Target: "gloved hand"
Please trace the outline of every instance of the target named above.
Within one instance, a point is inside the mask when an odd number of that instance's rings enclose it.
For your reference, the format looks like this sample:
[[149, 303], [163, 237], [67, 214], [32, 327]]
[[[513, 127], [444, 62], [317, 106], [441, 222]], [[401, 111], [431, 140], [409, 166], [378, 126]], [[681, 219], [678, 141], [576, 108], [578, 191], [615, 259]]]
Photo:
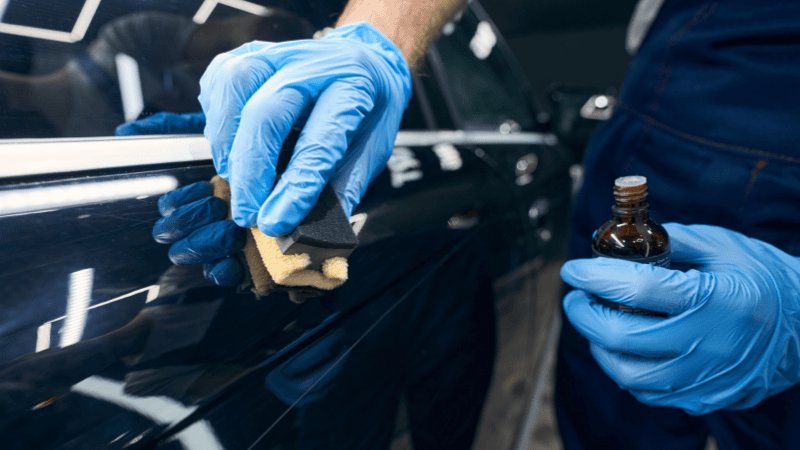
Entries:
[[125, 123], [117, 127], [115, 131], [116, 136], [154, 135], [167, 134], [198, 134], [202, 133], [206, 123], [205, 116], [202, 112], [183, 114], [178, 114], [165, 112], [161, 112], [133, 122]]
[[246, 241], [245, 229], [238, 227], [232, 220], [225, 220], [229, 206], [224, 201], [213, 196], [213, 189], [210, 182], [201, 181], [164, 194], [158, 201], [159, 210], [163, 217], [155, 223], [153, 230], [153, 237], [158, 243], [171, 244], [168, 255], [171, 261], [177, 265], [203, 264], [205, 278], [221, 286], [238, 285], [243, 279], [244, 273], [242, 265], [236, 257], [230, 256], [242, 250]]
[[[368, 185], [384, 168], [391, 153], [402, 116], [411, 95], [411, 80], [409, 68], [399, 49], [370, 24], [363, 22], [336, 28], [319, 41], [302, 40], [278, 43], [252, 42], [215, 58], [201, 79], [201, 92], [199, 99], [207, 118], [205, 134], [210, 142], [215, 166], [219, 175], [230, 182], [232, 194], [232, 217], [241, 228], [256, 225], [266, 234], [273, 236], [287, 235], [302, 221], [315, 203], [322, 189], [330, 179], [348, 217], [361, 199]], [[295, 123], [303, 129], [286, 172], [274, 187], [276, 162], [284, 140]]]
[[[692, 264], [692, 269], [685, 272], [609, 258], [580, 259], [567, 262], [560, 271], [564, 281], [576, 288], [564, 298], [564, 309], [571, 323], [590, 341], [592, 354], [601, 367], [621, 388], [629, 391], [640, 401], [649, 405], [682, 408], [694, 416], [720, 409], [742, 409], [754, 406], [766, 397], [786, 389], [800, 380], [800, 259], [791, 256], [766, 243], [720, 227], [700, 225], [686, 226], [674, 223], [665, 225], [671, 239], [673, 264]], [[633, 307], [669, 313], [669, 318], [649, 317], [616, 311], [598, 304], [593, 295]]]

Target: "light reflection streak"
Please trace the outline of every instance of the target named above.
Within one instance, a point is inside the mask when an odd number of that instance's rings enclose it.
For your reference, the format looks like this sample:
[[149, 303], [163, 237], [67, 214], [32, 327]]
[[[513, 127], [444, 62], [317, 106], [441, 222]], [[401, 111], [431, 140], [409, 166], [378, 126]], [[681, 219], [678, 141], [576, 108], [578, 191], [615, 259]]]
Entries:
[[145, 107], [140, 76], [139, 66], [136, 60], [128, 55], [121, 53], [116, 55], [115, 60], [122, 103], [125, 121], [130, 122], [137, 119]]
[[455, 171], [460, 170], [463, 166], [463, 161], [458, 151], [454, 145], [447, 143], [442, 143], [434, 145], [433, 150], [440, 162], [440, 167], [442, 171]]
[[202, 24], [206, 22], [213, 11], [217, 4], [217, 0], [205, 0], [198, 10], [193, 18], [193, 21], [198, 24]]
[[[147, 287], [133, 291], [127, 294], [91, 306], [87, 308], [87, 311], [116, 302], [123, 299], [128, 298], [141, 293], [147, 292], [145, 303], [149, 303], [157, 298], [160, 290], [160, 285], [152, 285]], [[39, 352], [48, 349], [50, 344], [50, 331], [53, 323], [67, 318], [67, 316], [62, 316], [45, 323], [38, 328], [37, 333], [36, 352]]]
[[265, 16], [269, 14], [271, 9], [260, 5], [243, 0], [205, 0], [198, 10], [193, 18], [193, 21], [198, 24], [202, 24], [206, 22], [218, 4], [220, 4], [249, 13], [254, 15]]
[[[3, 162], [0, 166], [0, 179], [25, 176], [125, 167], [197, 161], [210, 161], [212, 157], [208, 141], [201, 135], [183, 136], [163, 135], [107, 138], [15, 140], [0, 140], [0, 156]], [[539, 145], [556, 146], [558, 141], [556, 135], [536, 132], [522, 132], [507, 134], [496, 131], [441, 130], [437, 131], [399, 131], [394, 145], [400, 147], [432, 146], [441, 143], [449, 143], [455, 145]]]
[[19, 25], [0, 23], [0, 33], [36, 38], [53, 41], [70, 43], [74, 43], [71, 32], [66, 32]]
[[478, 25], [475, 34], [470, 42], [469, 47], [477, 58], [482, 60], [488, 58], [497, 42], [497, 38], [491, 26], [488, 22], [482, 21]]
[[[71, 31], [67, 32], [35, 27], [4, 23], [0, 22], [0, 33], [3, 33], [69, 43], [75, 43], [80, 41], [84, 38], [101, 0], [86, 0]], [[7, 0], [0, 0], [0, 20], [1, 20], [9, 1]]]
[[243, 0], [219, 0], [218, 3], [256, 15], [265, 16], [269, 14], [271, 10], [269, 8], [253, 3]]
[[[174, 423], [184, 418], [195, 411], [198, 407], [187, 407], [176, 401], [166, 397], [156, 396], [143, 398], [130, 396], [123, 392], [124, 383], [97, 376], [93, 376], [74, 385], [70, 391], [117, 405], [125, 409], [138, 413], [160, 425], [166, 425]], [[175, 436], [185, 450], [224, 450], [208, 420], [199, 420], [182, 431]]]
[[171, 176], [163, 175], [159, 176], [137, 178], [124, 180], [102, 181], [45, 187], [0, 191], [0, 216], [34, 212], [42, 210], [63, 208], [133, 198], [143, 195], [157, 195], [173, 190], [178, 186], [177, 180]]
[[[79, 342], [83, 334], [88, 313], [88, 308], [91, 298], [94, 274], [94, 268], [88, 268], [70, 274], [67, 304], [67, 312], [65, 322], [61, 332], [60, 347], [65, 347]], [[36, 346], [39, 347], [38, 341]]]
[[51, 337], [51, 330], [52, 326], [50, 322], [48, 322], [41, 326], [37, 329], [37, 339], [35, 352], [39, 352], [48, 349], [50, 345]]
[[77, 42], [83, 39], [97, 10], [101, 0], [86, 0], [73, 28], [71, 35], [73, 42]]
[[365, 224], [367, 219], [368, 215], [367, 213], [361, 213], [351, 216], [349, 221], [353, 229], [354, 234], [358, 235]]
[[7, 7], [10, 0], [0, 0], [0, 22], [1, 22], [3, 18]]

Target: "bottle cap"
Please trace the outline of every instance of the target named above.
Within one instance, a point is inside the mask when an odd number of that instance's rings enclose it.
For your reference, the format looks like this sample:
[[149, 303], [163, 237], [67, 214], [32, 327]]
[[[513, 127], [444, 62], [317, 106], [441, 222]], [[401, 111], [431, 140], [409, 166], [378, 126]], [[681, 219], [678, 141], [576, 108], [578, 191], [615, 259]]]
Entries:
[[648, 196], [647, 181], [644, 176], [626, 176], [615, 179], [614, 194], [615, 199], [619, 205], [627, 204], [644, 200]]
[[626, 188], [639, 186], [647, 184], [647, 178], [643, 176], [626, 176], [624, 177], [620, 177], [615, 180], [615, 186], [617, 187]]

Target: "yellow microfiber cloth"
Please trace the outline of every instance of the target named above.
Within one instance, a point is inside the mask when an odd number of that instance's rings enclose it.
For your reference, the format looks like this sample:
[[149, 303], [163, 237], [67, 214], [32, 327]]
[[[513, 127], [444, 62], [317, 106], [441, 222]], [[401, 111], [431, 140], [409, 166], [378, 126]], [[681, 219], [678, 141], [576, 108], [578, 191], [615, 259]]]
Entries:
[[263, 234], [256, 226], [250, 229], [263, 262], [275, 283], [287, 286], [309, 286], [325, 290], [332, 290], [342, 285], [347, 279], [347, 260], [342, 257], [334, 257], [326, 259], [321, 263], [321, 270], [310, 270], [311, 258], [308, 253], [286, 255], [282, 253], [275, 238]]
[[[249, 269], [255, 292], [259, 296], [268, 294], [276, 290], [288, 290], [293, 301], [301, 301], [313, 295], [313, 291], [304, 288], [331, 290], [341, 286], [347, 279], [348, 267], [346, 257], [357, 244], [357, 240], [332, 190], [327, 187], [317, 204], [307, 217], [290, 236], [283, 238], [275, 238], [265, 235], [255, 226], [248, 230], [246, 243], [243, 251]], [[215, 196], [224, 200], [230, 205], [230, 185], [223, 179], [216, 175], [211, 181]]]

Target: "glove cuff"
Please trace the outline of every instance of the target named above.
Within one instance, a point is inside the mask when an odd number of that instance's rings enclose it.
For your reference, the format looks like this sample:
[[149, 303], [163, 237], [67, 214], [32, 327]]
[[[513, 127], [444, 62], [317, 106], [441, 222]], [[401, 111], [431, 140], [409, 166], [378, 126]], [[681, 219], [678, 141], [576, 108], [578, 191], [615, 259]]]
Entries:
[[356, 41], [370, 48], [379, 54], [394, 68], [396, 73], [401, 77], [404, 90], [405, 103], [407, 104], [410, 98], [412, 89], [412, 84], [410, 68], [401, 51], [394, 43], [369, 22], [362, 21], [338, 27], [326, 34], [321, 40], [344, 39], [342, 40]]

